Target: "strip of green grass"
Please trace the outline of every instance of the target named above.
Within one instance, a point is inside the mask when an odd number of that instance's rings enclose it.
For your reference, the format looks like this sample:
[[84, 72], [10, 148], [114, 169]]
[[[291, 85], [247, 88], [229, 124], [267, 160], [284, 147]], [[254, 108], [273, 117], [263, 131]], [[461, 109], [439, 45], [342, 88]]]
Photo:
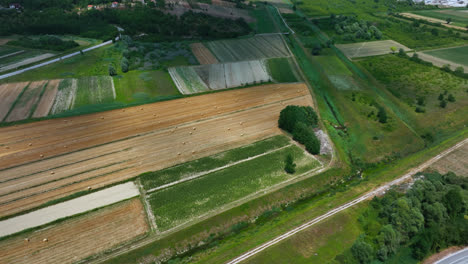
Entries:
[[446, 49], [430, 51], [424, 52], [426, 53], [433, 56], [457, 63], [463, 65], [468, 66], [468, 46], [464, 46], [462, 47], [461, 47]]
[[293, 65], [289, 58], [273, 58], [275, 59], [271, 59], [267, 60], [267, 66], [270, 74], [273, 79], [278, 82], [282, 83], [293, 82], [297, 82], [298, 80], [292, 69]]
[[[156, 218], [157, 227], [161, 230], [167, 230], [178, 225], [209, 212], [215, 210], [219, 207], [235, 201], [255, 192], [266, 189], [271, 186], [296, 176], [320, 165], [316, 160], [309, 156], [300, 148], [294, 145], [278, 151], [271, 153], [249, 161], [238, 164], [191, 181], [179, 184], [173, 187], [156, 192], [150, 196], [149, 201]], [[284, 160], [288, 154], [294, 155], [297, 166], [295, 174], [289, 175], [284, 172]]]
[[456, 9], [452, 9], [436, 10], [430, 10], [418, 11], [410, 12], [419, 15], [446, 21], [447, 18], [451, 18], [452, 20], [451, 24], [454, 25], [464, 27], [468, 24], [468, 9], [460, 8]]
[[182, 179], [189, 177], [195, 174], [221, 167], [237, 161], [261, 154], [290, 144], [290, 140], [285, 136], [279, 135], [245, 146], [217, 154], [192, 161], [159, 171], [146, 173], [141, 176], [141, 182], [144, 188], [147, 190]]

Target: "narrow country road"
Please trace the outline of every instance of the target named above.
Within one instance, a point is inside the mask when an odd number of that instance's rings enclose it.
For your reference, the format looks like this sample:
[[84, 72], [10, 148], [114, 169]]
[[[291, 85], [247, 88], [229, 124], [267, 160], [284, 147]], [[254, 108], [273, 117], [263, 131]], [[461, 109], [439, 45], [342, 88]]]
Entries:
[[[29, 71], [44, 66], [72, 57], [80, 54], [80, 51], [76, 51], [78, 52], [71, 53], [58, 58], [35, 65], [22, 69], [12, 72], [6, 74], [0, 75], [0, 80]], [[112, 40], [105, 42], [83, 50], [83, 52], [87, 52], [106, 45], [112, 44]]]
[[434, 263], [435, 264], [464, 264], [468, 263], [468, 247], [464, 249], [456, 252]]
[[[430, 159], [417, 167], [412, 169], [404, 175], [354, 200], [338, 207], [306, 223], [283, 234], [270, 241], [267, 242], [253, 249], [230, 261], [226, 264], [237, 264], [286, 239], [301, 231], [306, 229], [315, 224], [336, 214], [361, 202], [369, 199], [388, 190], [393, 185], [397, 185], [409, 179], [418, 172], [423, 170], [451, 152], [467, 143], [468, 143], [468, 138], [467, 138], [448, 149], [442, 152], [438, 155]], [[440, 264], [447, 264], [452, 262], [444, 262]], [[462, 262], [454, 262], [457, 263], [464, 263]]]

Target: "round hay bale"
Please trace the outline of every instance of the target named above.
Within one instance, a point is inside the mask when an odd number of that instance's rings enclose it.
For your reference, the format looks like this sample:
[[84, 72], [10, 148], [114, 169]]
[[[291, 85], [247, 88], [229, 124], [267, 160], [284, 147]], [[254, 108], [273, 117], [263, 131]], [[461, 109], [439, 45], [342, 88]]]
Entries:
[[32, 143], [29, 143], [28, 146], [32, 146]]
[[8, 146], [6, 146], [5, 149], [10, 149], [10, 147]]
[[90, 187], [89, 185], [87, 188], [88, 191], [92, 189], [91, 185]]
[[182, 154], [179, 152], [176, 154], [179, 156]]
[[196, 127], [193, 127], [193, 130], [196, 130]]
[[48, 242], [48, 240], [49, 239], [45, 238], [44, 237], [43, 242]]
[[188, 133], [191, 135], [194, 133], [190, 132]]
[[29, 238], [25, 238], [25, 241], [28, 242], [31, 240]]
[[104, 116], [101, 116], [101, 119], [104, 119]]
[[52, 175], [56, 173], [53, 171], [51, 171], [50, 174], [52, 174]]
[[40, 154], [40, 157], [43, 158], [45, 156], [42, 154]]

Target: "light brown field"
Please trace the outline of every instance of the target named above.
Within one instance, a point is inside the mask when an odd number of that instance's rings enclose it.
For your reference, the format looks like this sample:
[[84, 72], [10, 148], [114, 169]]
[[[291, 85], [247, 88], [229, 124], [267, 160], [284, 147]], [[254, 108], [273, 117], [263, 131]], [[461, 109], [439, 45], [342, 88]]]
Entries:
[[[0, 263], [13, 263], [18, 264], [25, 263], [46, 264], [58, 263], [62, 264], [75, 262], [92, 255], [109, 249], [117, 245], [130, 240], [147, 232], [148, 228], [145, 218], [143, 207], [139, 199], [133, 199], [114, 205], [77, 217], [71, 219], [37, 231], [15, 236], [6, 240], [0, 241]], [[24, 239], [29, 238], [29, 242]], [[47, 242], [42, 241], [46, 238]]]
[[27, 88], [27, 89], [21, 96], [18, 100], [14, 107], [5, 120], [8, 122], [22, 120], [26, 119], [30, 116], [33, 106], [38, 102], [40, 98], [41, 92], [46, 81], [37, 81], [35, 82], [31, 82]]
[[159, 170], [180, 163], [210, 155], [281, 133], [277, 126], [278, 113], [287, 105], [313, 105], [310, 95], [305, 84], [279, 84], [261, 86], [157, 103], [136, 107], [64, 119], [49, 120], [12, 127], [0, 128], [0, 142], [7, 144], [0, 151], [0, 216], [10, 215], [20, 211], [36, 207], [42, 203], [81, 191], [86, 190], [88, 186], [96, 188], [134, 177], [144, 172]]
[[[442, 67], [446, 65], [450, 65], [450, 67], [453, 71], [454, 70], [458, 67], [462, 67], [464, 70], [464, 72], [468, 72], [468, 66], [463, 65], [455, 63], [455, 62], [436, 57], [422, 52], [417, 52], [419, 58], [425, 61], [431, 62], [434, 65], [438, 67]], [[413, 53], [408, 53], [407, 52], [408, 56], [412, 57], [413, 55]]]
[[401, 16], [410, 18], [419, 19], [425, 20], [432, 23], [439, 23], [444, 26], [450, 28], [458, 29], [461, 30], [467, 30], [467, 29], [462, 27], [449, 24], [446, 23], [446, 21], [434, 18], [424, 16], [410, 13], [400, 13]]
[[200, 64], [214, 64], [218, 63], [218, 61], [215, 56], [211, 53], [209, 49], [205, 47], [202, 43], [194, 43], [190, 45], [190, 46], [193, 53], [196, 57]]
[[444, 174], [448, 172], [453, 172], [460, 176], [468, 177], [468, 144], [466, 144], [452, 152], [432, 165], [430, 168], [436, 170], [441, 173]]
[[58, 86], [61, 80], [50, 80], [48, 84], [45, 91], [42, 96], [32, 117], [36, 118], [39, 117], [43, 117], [47, 116], [54, 102], [54, 100], [58, 90]]
[[372, 56], [388, 54], [392, 52], [390, 48], [395, 47], [397, 48], [397, 52], [401, 48], [405, 51], [409, 51], [410, 49], [403, 45], [395, 41], [391, 40], [383, 40], [379, 41], [375, 41], [363, 42], [347, 44], [336, 44], [335, 46], [343, 52], [346, 56], [350, 58], [354, 58]]
[[0, 86], [0, 122], [5, 118], [9, 111], [12, 105], [24, 88], [28, 83], [29, 82], [20, 82], [18, 83], [9, 83], [1, 85]]

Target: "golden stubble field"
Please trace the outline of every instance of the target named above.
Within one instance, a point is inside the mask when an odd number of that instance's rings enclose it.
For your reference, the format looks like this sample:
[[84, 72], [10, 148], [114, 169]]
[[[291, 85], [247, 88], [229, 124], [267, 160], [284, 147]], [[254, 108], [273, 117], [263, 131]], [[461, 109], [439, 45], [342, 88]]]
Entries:
[[287, 105], [312, 105], [312, 99], [305, 84], [275, 84], [222, 92], [81, 116], [49, 120], [15, 126], [0, 128], [0, 216], [6, 216], [36, 207], [46, 202], [92, 188], [98, 188], [135, 177], [144, 172], [154, 171], [244, 145], [281, 133], [277, 126], [277, 121], [280, 111]]

